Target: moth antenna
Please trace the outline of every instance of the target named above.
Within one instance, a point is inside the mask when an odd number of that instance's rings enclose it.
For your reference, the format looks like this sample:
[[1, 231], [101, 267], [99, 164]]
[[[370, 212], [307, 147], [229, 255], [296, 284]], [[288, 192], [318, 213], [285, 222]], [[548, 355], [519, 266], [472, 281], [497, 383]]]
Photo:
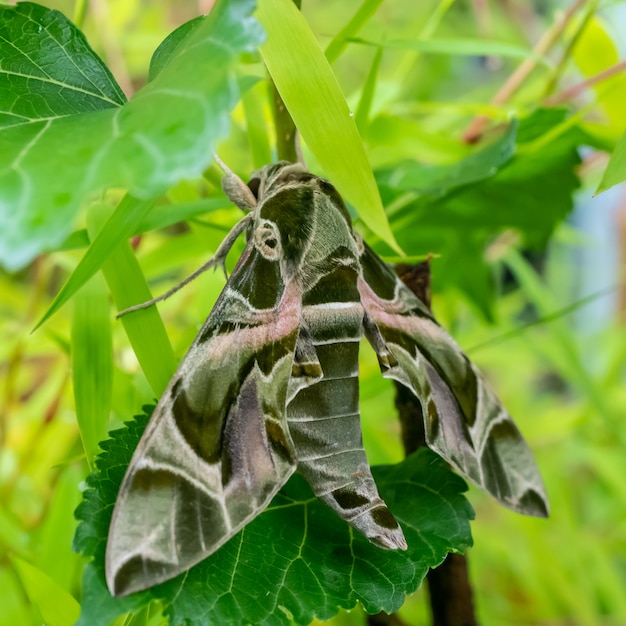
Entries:
[[238, 222], [233, 227], [218, 248], [214, 256], [182, 281], [163, 294], [148, 301], [131, 306], [117, 313], [116, 319], [134, 311], [144, 309], [166, 299], [181, 289], [211, 267], [221, 266], [228, 279], [225, 263], [226, 257], [232, 246], [241, 233], [244, 232], [252, 218], [254, 214], [248, 214]]
[[224, 172], [224, 176], [222, 180], [222, 189], [230, 200], [240, 208], [245, 211], [251, 211], [255, 209], [257, 205], [257, 199], [252, 192], [246, 183], [238, 176], [221, 160], [217, 154], [213, 154], [217, 163]]

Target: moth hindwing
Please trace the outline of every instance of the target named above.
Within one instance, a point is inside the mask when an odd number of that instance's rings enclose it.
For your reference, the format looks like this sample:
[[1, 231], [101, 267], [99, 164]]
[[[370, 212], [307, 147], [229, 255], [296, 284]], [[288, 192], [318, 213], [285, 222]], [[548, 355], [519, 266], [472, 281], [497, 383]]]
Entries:
[[245, 192], [229, 175], [225, 189], [232, 200], [248, 211], [247, 246], [210, 314], [158, 404], [127, 470], [114, 508], [106, 552], [106, 580], [112, 595], [126, 595], [171, 578], [213, 553], [263, 510], [296, 469], [304, 475], [314, 492], [350, 524], [382, 549], [407, 549], [401, 528], [379, 495], [363, 448], [358, 401], [358, 351], [364, 334], [377, 352], [383, 375], [399, 381], [417, 395], [423, 416], [428, 444], [460, 472], [514, 510], [531, 515], [547, 515], [547, 502], [539, 472], [527, 447], [511, 419], [473, 365], [422, 304], [369, 247], [355, 235], [344, 202], [330, 183], [306, 171], [303, 166], [281, 162], [255, 171]]

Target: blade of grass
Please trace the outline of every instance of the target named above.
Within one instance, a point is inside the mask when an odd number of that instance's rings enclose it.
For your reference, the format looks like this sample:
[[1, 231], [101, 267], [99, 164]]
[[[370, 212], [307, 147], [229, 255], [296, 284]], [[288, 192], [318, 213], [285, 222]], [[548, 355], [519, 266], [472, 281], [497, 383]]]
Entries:
[[106, 224], [98, 234], [70, 277], [58, 293], [47, 311], [34, 328], [33, 332], [62, 307], [97, 271], [118, 243], [128, 238], [135, 230], [153, 206], [155, 200], [140, 201], [127, 194], [117, 207]]
[[[141, 367], [152, 389], [157, 397], [161, 395], [176, 369], [177, 363], [163, 323], [155, 306], [122, 316], [122, 323]], [[116, 246], [102, 265], [102, 270], [118, 310], [152, 299], [152, 295], [133, 251], [128, 241], [123, 241]], [[89, 214], [89, 232], [97, 237], [99, 228], [105, 229], [109, 222], [110, 207], [104, 204], [93, 206]]]
[[402, 254], [389, 226], [371, 168], [354, 120], [328, 62], [303, 16], [290, 0], [259, 0], [257, 17], [267, 32], [267, 41], [260, 49], [269, 72], [286, 106], [303, 138], [325, 172], [332, 180], [342, 195], [355, 206], [366, 225], [398, 253]]
[[100, 274], [96, 274], [80, 288], [73, 298], [73, 307], [71, 336], [72, 378], [78, 426], [89, 465], [92, 470], [94, 461], [99, 449], [98, 443], [106, 438], [113, 383], [113, 351], [110, 316], [110, 308], [105, 281]]
[[378, 47], [375, 54], [363, 87], [363, 89], [355, 117], [355, 124], [361, 133], [367, 126], [369, 119], [372, 104], [374, 97], [380, 64], [382, 59], [383, 51], [382, 47]]
[[428, 54], [441, 54], [463, 56], [496, 56], [526, 59], [531, 58], [544, 65], [548, 66], [547, 58], [539, 56], [532, 50], [504, 42], [479, 39], [420, 39], [400, 40], [378, 41], [359, 38], [353, 38], [349, 40], [354, 43], [397, 50], [415, 51]]
[[60, 587], [48, 576], [36, 567], [16, 556], [9, 556], [11, 561], [19, 577], [30, 600], [38, 609], [45, 623], [49, 626], [72, 626], [78, 618], [80, 613], [80, 605], [69, 593]]
[[349, 43], [349, 38], [355, 36], [374, 14], [382, 2], [382, 0], [365, 0], [351, 19], [335, 36], [326, 49], [325, 55], [329, 63], [333, 63], [338, 58]]
[[[606, 401], [602, 392], [584, 367], [573, 333], [562, 321], [554, 320], [551, 325], [551, 338], [558, 351], [560, 357], [558, 365], [566, 379], [570, 381], [586, 394], [598, 412], [611, 421], [616, 417]], [[543, 284], [534, 270], [518, 251], [512, 248], [503, 257], [504, 262], [515, 277], [529, 301], [533, 303], [540, 315], [545, 316], [549, 315], [558, 307], [547, 286]]]

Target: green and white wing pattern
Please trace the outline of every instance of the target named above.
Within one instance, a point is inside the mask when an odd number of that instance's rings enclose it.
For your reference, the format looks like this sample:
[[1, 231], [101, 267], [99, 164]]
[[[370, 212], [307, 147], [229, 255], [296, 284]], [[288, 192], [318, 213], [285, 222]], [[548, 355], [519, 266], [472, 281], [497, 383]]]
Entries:
[[369, 247], [365, 246], [361, 259], [362, 274], [358, 287], [366, 314], [365, 327], [366, 335], [377, 353], [383, 375], [396, 380], [409, 388], [419, 399], [423, 416], [427, 443], [464, 476], [491, 494], [507, 507], [527, 515], [548, 516], [548, 503], [541, 477], [531, 452], [511, 418], [477, 369], [421, 302], [399, 279]]
[[514, 423], [471, 362], [421, 303], [370, 248], [354, 234], [346, 206], [330, 183], [307, 172], [303, 166], [281, 162], [256, 171], [248, 186], [229, 173], [223, 186], [231, 199], [250, 214], [226, 238], [215, 259], [222, 261], [237, 236], [247, 227], [248, 244], [209, 317], [158, 404], [121, 485], [110, 526], [106, 556], [106, 580], [112, 595], [125, 595], [170, 579], [213, 553], [258, 514], [262, 512], [296, 468], [304, 475], [316, 495], [377, 546], [388, 549], [407, 549], [403, 531], [379, 495], [363, 446], [359, 413], [358, 346], [364, 333], [377, 352], [383, 374], [407, 386], [420, 401], [428, 444], [460, 472], [513, 510], [532, 515], [547, 515], [548, 506], [541, 478], [532, 456]]
[[165, 581], [207, 557], [262, 511], [297, 467], [294, 449], [286, 424], [284, 408], [300, 320], [301, 296], [295, 283], [283, 284], [277, 262], [265, 258], [254, 245], [249, 244], [206, 322], [161, 399], [129, 466], [118, 496], [109, 533], [106, 558], [106, 581], [113, 595], [124, 595]]

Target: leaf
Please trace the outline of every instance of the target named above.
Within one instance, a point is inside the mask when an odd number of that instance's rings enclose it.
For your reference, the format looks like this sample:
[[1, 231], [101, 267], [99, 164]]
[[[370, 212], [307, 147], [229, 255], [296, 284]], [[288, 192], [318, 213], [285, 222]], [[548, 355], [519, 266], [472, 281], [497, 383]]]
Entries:
[[106, 66], [90, 47], [84, 35], [59, 12], [28, 2], [22, 2], [13, 7], [0, 6], [0, 57], [2, 61], [0, 72], [6, 82], [0, 93], [0, 127], [28, 124], [43, 120], [122, 106], [127, 99]]
[[358, 600], [369, 613], [397, 611], [406, 596], [417, 588], [429, 568], [440, 563], [448, 551], [462, 551], [471, 544], [469, 521], [473, 516], [471, 508], [461, 493], [465, 488], [463, 481], [449, 471], [436, 454], [424, 449], [396, 466], [375, 467], [374, 472], [381, 494], [403, 527], [409, 546], [406, 553], [381, 550], [356, 533], [313, 495], [302, 477], [295, 475], [265, 511], [209, 558], [177, 578], [146, 591], [123, 598], [111, 598], [104, 583], [104, 551], [113, 505], [125, 470], [148, 419], [145, 414], [112, 434], [112, 438], [103, 443], [103, 453], [97, 461], [98, 472], [88, 478], [88, 488], [76, 514], [80, 522], [75, 538], [75, 549], [95, 559], [86, 567], [83, 583], [83, 612], [78, 626], [98, 626], [106, 624], [123, 612], [137, 609], [153, 599], [160, 598], [171, 623], [206, 624], [309, 624], [314, 618], [328, 619], [342, 609], [354, 608]]
[[80, 611], [79, 603], [66, 591], [60, 587], [48, 576], [39, 569], [15, 555], [9, 557], [15, 568], [30, 600], [39, 610], [44, 621], [49, 626], [71, 626], [75, 623]]
[[401, 254], [386, 218], [369, 162], [354, 120], [331, 68], [308, 24], [291, 0], [260, 0], [257, 16], [267, 32], [267, 41], [261, 48], [261, 53], [271, 76], [300, 133], [311, 151], [342, 196], [352, 203], [367, 226], [397, 252]]
[[433, 264], [433, 283], [439, 289], [450, 287], [461, 288], [488, 319], [492, 318], [494, 288], [491, 272], [483, 257], [488, 242], [504, 230], [514, 228], [522, 235], [525, 245], [536, 249], [542, 247], [573, 206], [572, 194], [579, 185], [576, 169], [580, 161], [578, 146], [590, 143], [591, 139], [575, 127], [571, 127], [546, 142], [541, 141], [567, 120], [565, 110], [539, 109], [510, 128], [493, 143], [455, 163], [445, 166], [429, 166], [413, 162], [404, 162], [381, 171], [378, 177], [382, 194], [400, 243], [411, 255], [429, 252], [440, 253], [442, 258]]
[[113, 349], [110, 319], [110, 309], [107, 290], [102, 276], [96, 274], [77, 293], [74, 301], [71, 332], [72, 346], [72, 376], [77, 420], [87, 459], [91, 468], [99, 449], [99, 441], [106, 437], [113, 384]]
[[92, 242], [87, 251], [54, 299], [49, 308], [36, 325], [34, 331], [38, 328], [64, 305], [100, 268], [118, 244], [125, 241], [138, 226], [145, 217], [152, 207], [153, 201], [140, 201], [127, 194], [122, 200], [98, 234], [92, 238]]
[[618, 142], [606, 168], [595, 194], [600, 193], [609, 189], [615, 185], [620, 183], [626, 180], [626, 132]]
[[369, 20], [374, 14], [382, 2], [382, 0], [364, 0], [362, 4], [354, 15], [350, 20], [332, 40], [325, 51], [325, 56], [331, 64], [339, 57], [349, 42], [349, 38], [355, 35]]
[[[176, 360], [165, 328], [156, 307], [151, 307], [123, 316], [121, 320], [139, 363], [154, 393], [158, 396], [163, 392], [176, 369]], [[152, 295], [129, 241], [125, 240], [118, 244], [109, 257], [102, 265], [102, 270], [112, 296], [119, 311], [135, 304], [150, 300]], [[103, 205], [94, 205], [88, 216], [88, 226], [90, 234], [94, 236], [106, 228], [110, 207]]]
[[153, 54], [150, 64], [148, 78], [148, 82], [154, 79], [171, 59], [175, 56], [176, 52], [185, 41], [202, 23], [206, 18], [206, 16], [199, 16], [181, 25], [166, 37]]
[[[0, 263], [13, 270], [22, 267], [41, 251], [59, 245], [70, 231], [74, 217], [83, 199], [95, 191], [115, 186], [124, 188], [139, 199], [153, 198], [181, 179], [198, 176], [211, 160], [216, 140], [227, 133], [230, 112], [238, 97], [231, 68], [241, 52], [252, 48], [261, 41], [261, 30], [257, 21], [252, 18], [253, 0], [219, 0], [208, 16], [178, 46], [156, 77], [123, 106], [110, 107], [117, 103], [106, 102], [99, 110], [82, 98], [73, 98], [74, 113], [62, 116], [40, 108], [26, 121], [0, 129], [3, 149], [0, 153]], [[46, 30], [58, 31], [60, 46], [70, 51], [64, 62], [54, 66], [48, 83], [54, 91], [65, 86], [65, 66], [78, 64], [79, 71], [88, 74], [94, 64], [100, 63], [92, 51], [89, 64], [73, 57], [71, 51], [83, 37], [61, 14], [39, 8], [46, 20]], [[32, 27], [20, 13], [19, 6], [0, 8], [0, 22], [11, 14], [20, 16], [22, 23], [13, 24], [9, 33], [22, 53], [28, 54], [40, 45], [39, 25]], [[39, 97], [48, 100], [45, 90]], [[25, 34], [17, 38], [20, 27]]]

